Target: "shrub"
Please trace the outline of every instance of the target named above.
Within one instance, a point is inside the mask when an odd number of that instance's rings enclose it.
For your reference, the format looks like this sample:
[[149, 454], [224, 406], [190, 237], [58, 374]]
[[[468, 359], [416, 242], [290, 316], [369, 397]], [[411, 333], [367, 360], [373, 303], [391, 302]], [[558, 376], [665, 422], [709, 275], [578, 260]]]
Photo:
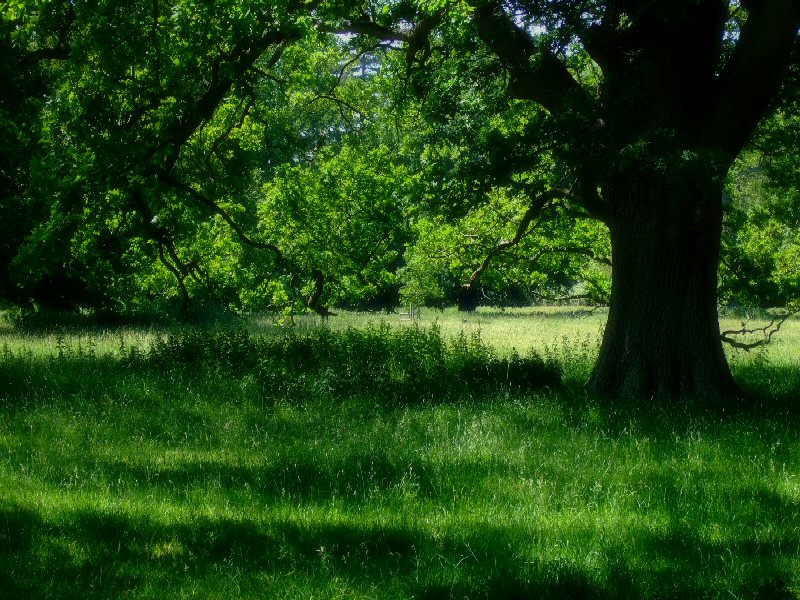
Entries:
[[301, 332], [290, 330], [279, 336], [261, 337], [251, 335], [243, 330], [223, 331], [196, 330], [172, 335], [156, 341], [141, 360], [160, 369], [201, 366], [236, 375], [252, 374], [258, 378], [265, 392], [275, 394], [301, 394], [327, 392], [334, 394], [377, 393], [392, 399], [405, 400], [484, 390], [501, 386], [524, 390], [559, 384], [560, 372], [554, 361], [546, 361], [536, 354], [500, 356], [476, 335], [446, 340], [437, 327], [393, 329], [385, 325], [336, 332], [324, 327]]

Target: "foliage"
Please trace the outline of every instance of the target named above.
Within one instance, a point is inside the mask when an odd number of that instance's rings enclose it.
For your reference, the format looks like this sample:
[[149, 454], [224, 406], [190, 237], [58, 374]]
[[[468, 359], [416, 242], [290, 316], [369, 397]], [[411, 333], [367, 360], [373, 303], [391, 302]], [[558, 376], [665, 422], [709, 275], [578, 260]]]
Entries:
[[721, 271], [721, 302], [734, 303], [746, 308], [793, 305], [800, 297], [800, 239], [797, 235], [797, 225], [791, 216], [795, 202], [791, 195], [796, 191], [791, 188], [777, 189], [765, 173], [759, 154], [755, 152], [739, 161], [739, 167], [734, 175], [730, 193], [732, 198], [726, 217], [728, 232], [723, 249], [723, 259]]
[[[8, 274], [4, 298], [124, 313], [177, 310], [188, 300], [238, 309], [299, 309], [323, 281], [318, 305], [393, 306], [402, 285], [404, 298], [418, 302], [452, 302], [477, 270], [475, 283], [488, 303], [515, 303], [574, 296], [596, 304], [608, 300], [610, 244], [603, 225], [587, 219], [569, 194], [544, 203], [517, 243], [500, 251], [542, 193], [560, 187], [575, 194], [576, 168], [591, 148], [567, 141], [584, 134], [585, 123], [565, 121], [534, 103], [512, 99], [501, 58], [469, 28], [474, 9], [463, 3], [381, 3], [367, 8], [372, 35], [331, 35], [327, 30], [348, 29], [364, 7], [347, 2], [314, 5], [249, 2], [218, 4], [213, 11], [188, 1], [137, 2], [124, 12], [109, 4], [88, 5], [54, 1], [8, 3], [3, 11], [3, 95], [0, 134], [4, 154], [2, 180], [3, 239], [2, 262]], [[792, 187], [792, 142], [792, 87], [787, 83], [783, 109], [761, 130], [755, 159], [771, 165], [755, 185], [738, 166], [730, 178], [736, 209], [729, 211], [722, 293], [725, 302], [781, 304], [794, 294], [792, 202], [783, 192]], [[603, 7], [598, 2], [578, 14], [563, 5], [520, 3], [518, 9], [584, 88], [599, 93], [604, 75], [574, 35]], [[401, 24], [426, 30], [427, 37], [400, 43], [382, 38]], [[732, 41], [745, 16], [735, 10], [729, 23]], [[781, 224], [761, 214], [765, 211], [786, 217]], [[787, 241], [776, 249], [775, 235]]]
[[159, 370], [200, 367], [238, 375], [255, 376], [265, 394], [303, 398], [323, 389], [325, 394], [369, 393], [378, 395], [388, 400], [425, 401], [432, 398], [478, 392], [498, 385], [517, 390], [558, 385], [559, 369], [532, 352], [524, 358], [515, 353], [507, 357], [500, 357], [476, 335], [445, 339], [435, 325], [427, 330], [416, 327], [394, 330], [385, 325], [376, 328], [352, 329], [337, 333], [323, 327], [304, 333], [287, 332], [279, 336], [258, 338], [239, 331], [196, 331], [157, 340], [146, 353], [135, 352], [132, 359], [133, 366], [151, 366]]
[[[213, 15], [190, 3], [137, 3], [127, 12], [109, 6], [75, 5], [59, 67], [61, 77], [49, 91], [41, 115], [27, 116], [31, 123], [44, 124], [38, 137], [29, 139], [27, 147], [38, 156], [25, 193], [45, 199], [42, 215], [26, 225], [31, 229], [23, 248], [10, 250], [20, 297], [54, 297], [51, 279], [57, 273], [78, 284], [63, 292], [62, 304], [129, 312], [192, 297], [241, 308], [274, 304], [275, 297], [259, 297], [259, 287], [274, 281], [300, 295], [314, 278], [306, 267], [312, 261], [294, 256], [290, 231], [312, 226], [304, 222], [270, 221], [265, 231], [258, 231], [258, 214], [265, 184], [272, 184], [278, 169], [310, 161], [325, 144], [337, 145], [348, 131], [358, 133], [358, 95], [370, 93], [344, 81], [358, 68], [344, 44], [331, 36], [303, 38], [308, 13], [302, 3], [283, 6], [278, 3], [217, 6]], [[39, 53], [44, 39], [15, 35], [9, 45]], [[36, 15], [35, 9], [21, 4], [5, 14], [7, 26], [15, 28], [18, 15]], [[383, 288], [391, 285], [379, 265], [365, 277]], [[363, 228], [338, 211], [336, 221]], [[370, 291], [353, 291], [356, 302]]]
[[[35, 63], [55, 74], [42, 89], [49, 100], [21, 120], [42, 130], [21, 144], [38, 156], [26, 173], [25, 198], [9, 197], [8, 206], [41, 207], [13, 229], [30, 233], [7, 250], [17, 298], [119, 312], [174, 311], [181, 296], [241, 309], [284, 308], [312, 295], [316, 271], [325, 275], [324, 303], [386, 306], [396, 303], [402, 257], [418, 266], [405, 275], [408, 297], [441, 295], [437, 288], [418, 289], [432, 258], [414, 250], [409, 221], [429, 221], [445, 208], [452, 215], [473, 211], [473, 225], [488, 209], [480, 208], [483, 198], [506, 198], [520, 208], [526, 200], [520, 185], [536, 188], [530, 168], [548, 157], [529, 149], [543, 123], [540, 111], [506, 99], [494, 57], [461, 28], [455, 10], [441, 41], [463, 49], [449, 58], [436, 52], [437, 69], [408, 69], [405, 57], [364, 41], [314, 35], [300, 39], [291, 27], [305, 28], [302, 12], [288, 11], [280, 26], [289, 27], [291, 40], [244, 64], [236, 55], [258, 36], [260, 24], [281, 7], [220, 6], [213, 17], [187, 3], [157, 3], [120, 13], [109, 6], [48, 5], [45, 11], [20, 2], [4, 14], [7, 26], [17, 28], [7, 41], [15, 52], [41, 53], [51, 44], [62, 50], [56, 61]], [[551, 261], [530, 275], [523, 266], [507, 278], [494, 268], [486, 277], [486, 288], [502, 297], [532, 297], [528, 278], [540, 282], [556, 277], [565, 261]], [[474, 251], [462, 268], [451, 266], [450, 299], [482, 257]], [[243, 227], [250, 239], [263, 240], [282, 254], [251, 247], [229, 228], [228, 217]], [[59, 23], [61, 27], [47, 40], [41, 35]], [[494, 220], [481, 226], [489, 240]], [[530, 253], [530, 244], [508, 258]], [[417, 106], [409, 92], [425, 97]], [[71, 17], [56, 21], [65, 9]]]

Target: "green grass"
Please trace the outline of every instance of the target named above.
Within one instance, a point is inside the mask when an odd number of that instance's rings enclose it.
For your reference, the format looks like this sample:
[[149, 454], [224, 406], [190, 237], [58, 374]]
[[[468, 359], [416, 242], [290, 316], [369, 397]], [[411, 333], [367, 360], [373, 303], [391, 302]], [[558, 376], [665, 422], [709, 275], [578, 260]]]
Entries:
[[[588, 372], [605, 316], [548, 311], [486, 311], [465, 317], [451, 311], [425, 313], [421, 330], [392, 316], [382, 328], [360, 315], [345, 315], [322, 330], [307, 321], [289, 338], [267, 321], [248, 322], [248, 332], [183, 330], [168, 338], [158, 330], [23, 332], [8, 328], [0, 332], [0, 597], [263, 598], [791, 598], [800, 597], [800, 382], [800, 326], [792, 320], [779, 340], [759, 353], [730, 355], [739, 380], [757, 394], [757, 402], [720, 413], [689, 406], [612, 405], [586, 396], [579, 384]], [[512, 375], [511, 364], [534, 379], [532, 387]], [[564, 383], [553, 383], [553, 367], [560, 368]]]

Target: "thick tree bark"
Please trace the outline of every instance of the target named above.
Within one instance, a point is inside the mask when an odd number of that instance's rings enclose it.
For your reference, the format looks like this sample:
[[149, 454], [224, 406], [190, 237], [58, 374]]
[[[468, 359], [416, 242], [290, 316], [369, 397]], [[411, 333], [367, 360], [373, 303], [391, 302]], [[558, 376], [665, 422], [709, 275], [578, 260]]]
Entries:
[[678, 169], [666, 169], [663, 173], [638, 171], [623, 174], [609, 191], [615, 215], [609, 224], [613, 247], [612, 288], [610, 310], [599, 357], [589, 383], [592, 392], [619, 398], [691, 399], [718, 406], [739, 396], [723, 352], [717, 314], [717, 281], [722, 215], [720, 179], [694, 171], [691, 175]]

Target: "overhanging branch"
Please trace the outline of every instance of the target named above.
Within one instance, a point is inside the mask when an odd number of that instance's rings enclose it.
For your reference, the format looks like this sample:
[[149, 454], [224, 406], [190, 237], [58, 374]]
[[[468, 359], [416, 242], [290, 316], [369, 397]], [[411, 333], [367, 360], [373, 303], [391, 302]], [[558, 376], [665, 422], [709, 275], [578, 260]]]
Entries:
[[[188, 195], [200, 204], [205, 206], [223, 219], [242, 243], [250, 247], [268, 250], [276, 255], [279, 260], [290, 267], [291, 272], [297, 271], [292, 260], [287, 258], [280, 249], [274, 244], [253, 239], [245, 233], [241, 226], [216, 202], [195, 188], [179, 180], [171, 174], [162, 172], [160, 180], [175, 189]], [[321, 301], [325, 290], [326, 278], [323, 272], [319, 269], [315, 269], [310, 273], [314, 284], [313, 291], [305, 301], [306, 306], [311, 310], [324, 318], [337, 315], [327, 308]], [[182, 287], [183, 281], [176, 270], [171, 268]], [[181, 262], [177, 261], [179, 265], [184, 266]], [[167, 266], [172, 266], [165, 262]]]
[[164, 253], [165, 244], [159, 241], [158, 252], [160, 262], [172, 273], [176, 280], [183, 300], [184, 306], [188, 303], [189, 298], [189, 294], [185, 284], [186, 275], [179, 266], [174, 264], [168, 260]]
[[[750, 329], [747, 328], [747, 321], [743, 322], [741, 329], [723, 331], [720, 335], [721, 340], [735, 348], [747, 351], [766, 345], [771, 341], [773, 336], [779, 332], [784, 322], [792, 316], [798, 313], [798, 311], [789, 311], [784, 314], [773, 318], [769, 324], [763, 327]], [[744, 342], [738, 340], [730, 336], [737, 335], [742, 336], [747, 335], [760, 334], [763, 336], [754, 342]]]
[[377, 23], [366, 17], [348, 21], [339, 26], [332, 26], [325, 24], [319, 24], [318, 29], [323, 32], [341, 35], [353, 34], [360, 35], [364, 35], [386, 41], [397, 41], [404, 42], [409, 39], [409, 33], [399, 31]]
[[[212, 118], [219, 105], [230, 92], [234, 83], [252, 69], [257, 61], [272, 45], [276, 48], [264, 66], [271, 69], [279, 61], [288, 43], [301, 38], [300, 30], [287, 29], [267, 30], [259, 39], [243, 43], [230, 54], [219, 58], [211, 65], [209, 74], [210, 82], [203, 94], [189, 103], [184, 110], [178, 113], [173, 121], [162, 128], [166, 133], [163, 140], [152, 154], [157, 157], [161, 152], [163, 157], [161, 166], [163, 170], [169, 172], [173, 170], [178, 160], [182, 148], [196, 132], [202, 126]], [[231, 56], [231, 60], [223, 60]]]
[[210, 198], [195, 188], [181, 181], [169, 173], [162, 173], [159, 179], [173, 188], [188, 195], [200, 204], [205, 206], [210, 209], [213, 213], [218, 215], [225, 221], [241, 242], [250, 247], [269, 250], [282, 259], [283, 255], [280, 249], [274, 244], [253, 239], [245, 233], [241, 226], [218, 204]]
[[506, 13], [501, 2], [494, 0], [469, 0], [474, 9], [472, 18], [480, 38], [498, 58], [503, 67], [508, 71], [510, 77], [509, 92], [515, 98], [534, 101], [552, 113], [560, 113], [564, 111], [570, 97], [587, 99], [588, 94], [572, 76], [564, 63], [543, 44], [539, 43], [527, 32], [516, 25]]

